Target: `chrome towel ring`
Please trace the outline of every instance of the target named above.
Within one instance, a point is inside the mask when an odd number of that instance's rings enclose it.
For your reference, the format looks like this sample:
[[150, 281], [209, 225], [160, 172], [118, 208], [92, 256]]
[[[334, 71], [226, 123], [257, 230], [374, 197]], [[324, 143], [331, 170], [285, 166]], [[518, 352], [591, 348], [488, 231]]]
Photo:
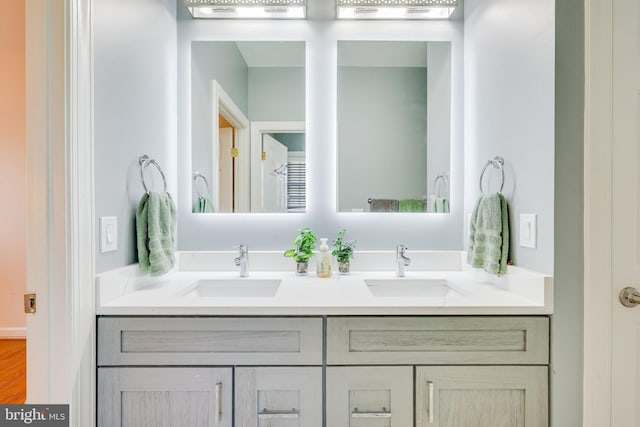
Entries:
[[144, 170], [150, 165], [154, 165], [158, 170], [162, 176], [164, 188], [164, 192], [167, 192], [167, 183], [165, 175], [158, 163], [153, 159], [146, 155], [143, 155], [139, 157], [140, 172], [141, 182], [146, 192], [151, 193], [147, 186], [145, 181], [144, 174]]
[[445, 173], [440, 174], [435, 177], [433, 185], [434, 187], [434, 192], [437, 197], [447, 197], [449, 188], [448, 174], [447, 172], [443, 172]]
[[[196, 170], [193, 177], [194, 183], [195, 188], [196, 186], [196, 192], [199, 198], [200, 197], [209, 197], [210, 195], [210, 190], [208, 181], [205, 176], [200, 173]], [[206, 190], [206, 194], [204, 196], [200, 191], [200, 187], [197, 186], [198, 179], [202, 180], [205, 186]]]
[[504, 186], [505, 177], [504, 170], [504, 159], [499, 156], [495, 156], [492, 160], [488, 160], [484, 166], [480, 175], [479, 184], [480, 192], [484, 195], [483, 185], [482, 187], [483, 178], [488, 166], [492, 166], [497, 169], [501, 172], [501, 183], [499, 193], [502, 193]]

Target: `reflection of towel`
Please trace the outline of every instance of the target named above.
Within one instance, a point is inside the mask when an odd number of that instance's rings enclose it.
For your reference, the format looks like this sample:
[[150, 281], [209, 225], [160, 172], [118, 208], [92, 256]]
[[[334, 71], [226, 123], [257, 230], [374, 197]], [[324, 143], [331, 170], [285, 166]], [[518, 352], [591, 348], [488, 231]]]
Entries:
[[449, 203], [448, 199], [441, 197], [431, 196], [429, 200], [429, 207], [427, 211], [435, 213], [450, 213]]
[[198, 197], [195, 208], [194, 209], [194, 213], [212, 213], [214, 212], [213, 208], [213, 204], [210, 198], [202, 196], [198, 196]]
[[370, 206], [370, 212], [399, 212], [399, 201], [392, 199], [371, 199]]
[[472, 214], [469, 232], [469, 242], [467, 256], [467, 261], [473, 268], [483, 268], [488, 272], [494, 274], [502, 274], [506, 273], [509, 248], [509, 237], [508, 208], [506, 200], [502, 194], [496, 193], [494, 194], [481, 196], [476, 205]]
[[169, 193], [157, 193], [153, 192], [144, 194], [138, 206], [136, 217], [136, 227], [138, 255], [140, 269], [149, 270], [152, 276], [157, 276], [167, 273], [175, 264], [174, 244], [175, 240], [176, 218], [176, 208]]
[[422, 199], [405, 199], [399, 201], [399, 212], [425, 212], [425, 201]]

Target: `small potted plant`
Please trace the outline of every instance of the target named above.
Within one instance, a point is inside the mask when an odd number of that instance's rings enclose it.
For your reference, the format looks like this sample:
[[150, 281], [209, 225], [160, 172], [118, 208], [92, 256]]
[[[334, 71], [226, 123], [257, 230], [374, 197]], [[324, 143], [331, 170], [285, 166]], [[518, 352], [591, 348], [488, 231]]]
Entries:
[[332, 243], [335, 249], [332, 251], [332, 255], [336, 256], [338, 262], [339, 272], [342, 274], [348, 274], [350, 271], [350, 260], [353, 256], [353, 252], [355, 247], [355, 241], [351, 240], [347, 241], [343, 240], [344, 234], [348, 231], [343, 228], [338, 233], [336, 239]]
[[299, 275], [305, 275], [308, 271], [308, 262], [313, 254], [314, 244], [317, 239], [310, 228], [304, 228], [299, 231], [299, 235], [294, 240], [295, 247], [284, 252], [284, 257], [293, 257], [297, 264], [296, 273]]

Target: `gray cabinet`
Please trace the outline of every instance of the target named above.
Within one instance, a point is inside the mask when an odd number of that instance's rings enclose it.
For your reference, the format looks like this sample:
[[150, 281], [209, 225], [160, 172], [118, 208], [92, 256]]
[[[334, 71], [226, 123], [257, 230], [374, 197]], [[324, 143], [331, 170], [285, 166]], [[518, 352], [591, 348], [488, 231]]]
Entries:
[[[413, 419], [403, 414], [413, 414], [413, 399], [415, 395], [416, 427], [546, 427], [548, 423], [548, 348], [549, 326], [547, 317], [412, 316], [408, 317], [344, 317], [327, 318], [327, 365], [345, 365], [327, 368], [327, 426], [336, 427], [382, 426], [387, 427], [413, 426]], [[367, 406], [369, 421], [362, 424], [354, 416], [354, 396], [365, 390], [372, 391], [371, 398], [387, 402], [384, 411], [389, 412], [376, 414], [381, 405]], [[407, 369], [412, 380], [415, 367], [415, 386], [398, 370]], [[402, 406], [402, 420], [398, 410], [399, 402]], [[407, 365], [403, 366], [374, 366], [370, 365]], [[387, 399], [389, 389], [391, 398], [389, 403]]]
[[327, 321], [327, 363], [339, 365], [412, 365], [416, 364], [433, 365], [444, 365], [459, 364], [494, 365], [498, 364], [513, 365], [548, 364], [549, 320], [545, 317], [502, 317], [450, 316], [445, 317], [425, 316], [395, 317], [330, 317]]
[[[329, 316], [324, 329], [321, 317], [102, 317], [98, 319], [98, 427], [481, 427], [548, 427], [548, 318], [540, 316], [377, 316]], [[326, 384], [323, 384], [323, 367], [326, 367]]]
[[413, 367], [363, 367], [351, 366], [349, 367], [328, 367], [326, 374], [327, 389], [326, 398], [327, 426], [336, 427], [413, 427]]
[[323, 423], [322, 400], [322, 367], [293, 367], [289, 368], [273, 367], [259, 367], [253, 368], [243, 367], [236, 369], [235, 382], [235, 418], [237, 427], [322, 427]]
[[416, 427], [546, 427], [548, 423], [548, 399], [547, 384], [548, 372], [546, 366], [433, 366], [416, 368]]
[[103, 366], [139, 365], [322, 365], [322, 319], [318, 317], [292, 318], [256, 317], [252, 318], [206, 317], [102, 317], [98, 319], [98, 365]]
[[98, 426], [103, 427], [232, 427], [232, 368], [159, 368], [119, 367], [98, 369]]

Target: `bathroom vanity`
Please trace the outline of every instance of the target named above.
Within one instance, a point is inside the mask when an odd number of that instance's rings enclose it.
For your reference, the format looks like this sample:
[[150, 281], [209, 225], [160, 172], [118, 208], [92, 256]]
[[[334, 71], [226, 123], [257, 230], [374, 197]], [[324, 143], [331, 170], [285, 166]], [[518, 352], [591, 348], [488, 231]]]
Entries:
[[[98, 275], [98, 426], [103, 427], [133, 425], [358, 427], [363, 426], [531, 426], [548, 426], [549, 324], [552, 287], [551, 277], [513, 267], [506, 276], [496, 277], [463, 268], [461, 253], [414, 253], [415, 267], [400, 278], [388, 271], [359, 271], [326, 279], [296, 275], [291, 271], [253, 271], [244, 279], [235, 271], [198, 271], [201, 266], [217, 264], [216, 255], [192, 253], [180, 255], [181, 268], [158, 280], [139, 275], [136, 265]], [[257, 267], [281, 268], [276, 253], [255, 254]], [[370, 267], [394, 254], [374, 253], [359, 255], [360, 267]], [[429, 269], [429, 260], [438, 259], [448, 270]]]

